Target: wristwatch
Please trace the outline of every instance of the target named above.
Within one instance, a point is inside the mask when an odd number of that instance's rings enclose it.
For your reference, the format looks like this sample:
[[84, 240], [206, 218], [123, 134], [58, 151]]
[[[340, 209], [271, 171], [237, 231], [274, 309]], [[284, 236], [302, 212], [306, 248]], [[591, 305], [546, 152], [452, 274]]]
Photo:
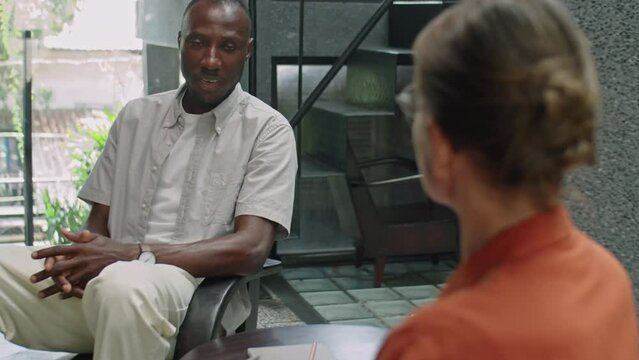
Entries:
[[151, 250], [149, 245], [139, 243], [138, 246], [139, 244], [140, 253], [137, 259], [142, 262], [145, 263], [154, 264], [156, 263], [156, 259], [155, 255]]

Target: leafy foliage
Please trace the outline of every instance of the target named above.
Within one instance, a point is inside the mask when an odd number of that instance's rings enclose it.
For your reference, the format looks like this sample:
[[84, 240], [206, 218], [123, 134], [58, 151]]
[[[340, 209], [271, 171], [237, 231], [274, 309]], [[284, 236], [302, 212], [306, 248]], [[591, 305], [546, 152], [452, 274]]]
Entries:
[[[17, 60], [21, 58], [22, 51], [19, 40], [21, 36], [20, 31], [16, 25], [17, 19], [16, 13], [20, 9], [29, 17], [40, 17], [36, 20], [45, 29], [34, 29], [36, 35], [45, 33], [56, 33], [62, 30], [65, 24], [71, 22], [78, 0], [0, 0], [0, 130], [6, 131], [22, 132], [22, 95], [21, 62]], [[60, 242], [62, 237], [55, 231], [60, 227], [78, 229], [88, 214], [88, 208], [79, 202], [69, 203], [56, 199], [52, 199], [46, 190], [42, 195], [45, 208], [45, 217], [48, 223], [47, 232], [48, 238], [53, 242]], [[44, 93], [42, 99], [45, 107], [51, 99], [51, 94]], [[20, 156], [22, 153], [23, 143], [20, 139], [18, 145]]]
[[[77, 200], [69, 201], [52, 198], [46, 190], [42, 194], [42, 200], [44, 204], [44, 217], [47, 223], [47, 228], [46, 232], [47, 238], [53, 244], [61, 244], [69, 242], [65, 238], [58, 233], [58, 229], [63, 228], [75, 231], [81, 229], [89, 214], [89, 208], [84, 202]], [[71, 156], [73, 163], [72, 174], [75, 179], [74, 184], [77, 190], [85, 183], [94, 165], [105, 146], [108, 136], [108, 130], [86, 130], [81, 132], [80, 136], [89, 140], [90, 146], [86, 148], [75, 148]], [[104, 113], [111, 124], [115, 121], [116, 113], [107, 109], [103, 109]]]
[[52, 198], [47, 190], [43, 190], [42, 199], [44, 206], [44, 216], [47, 222], [46, 237], [50, 243], [55, 245], [69, 242], [57, 231], [62, 228], [74, 230], [79, 230], [83, 225], [89, 213], [89, 209], [87, 205], [77, 200], [71, 202], [54, 198]]

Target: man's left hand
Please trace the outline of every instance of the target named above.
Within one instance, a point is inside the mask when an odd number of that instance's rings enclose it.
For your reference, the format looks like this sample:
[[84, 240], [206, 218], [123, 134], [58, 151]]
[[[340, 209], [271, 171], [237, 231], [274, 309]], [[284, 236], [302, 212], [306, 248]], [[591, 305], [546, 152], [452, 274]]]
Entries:
[[82, 297], [83, 290], [87, 283], [98, 275], [107, 266], [117, 261], [129, 261], [135, 259], [139, 248], [134, 244], [121, 244], [101, 235], [86, 231], [76, 234], [66, 231], [62, 231], [63, 235], [73, 243], [72, 245], [56, 246], [32, 252], [32, 259], [45, 259], [45, 269], [31, 276], [31, 282], [36, 283], [51, 277], [57, 283], [39, 292], [38, 297], [45, 298], [60, 292], [71, 296]]

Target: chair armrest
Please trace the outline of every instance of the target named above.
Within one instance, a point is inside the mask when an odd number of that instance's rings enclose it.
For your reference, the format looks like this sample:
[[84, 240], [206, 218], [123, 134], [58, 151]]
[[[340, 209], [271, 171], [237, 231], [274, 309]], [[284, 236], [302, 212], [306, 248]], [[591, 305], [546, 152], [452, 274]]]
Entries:
[[361, 168], [369, 168], [379, 166], [390, 165], [394, 165], [402, 167], [414, 172], [417, 172], [418, 170], [415, 160], [407, 158], [399, 157], [390, 157], [388, 158], [383, 158], [370, 160], [357, 163], [357, 166]]
[[417, 180], [422, 178], [423, 176], [422, 174], [413, 175], [402, 177], [376, 181], [371, 182], [353, 181], [349, 184], [354, 187], [373, 187], [393, 184]]
[[240, 286], [245, 284], [242, 277], [219, 278], [206, 278], [198, 287], [194, 293], [189, 305], [186, 316], [180, 328], [177, 338], [174, 358], [178, 359], [195, 347], [199, 345], [221, 336], [221, 321], [224, 313], [232, 296]]
[[[189, 305], [185, 318], [180, 328], [177, 338], [174, 359], [178, 359], [194, 348], [211, 340], [223, 336], [221, 321], [228, 305], [234, 293], [242, 286], [260, 279], [263, 277], [279, 273], [282, 267], [281, 262], [277, 260], [267, 259], [262, 270], [254, 274], [243, 276], [237, 276], [222, 278], [206, 278], [198, 287], [194, 293]], [[251, 299], [252, 304], [257, 304], [257, 299]]]

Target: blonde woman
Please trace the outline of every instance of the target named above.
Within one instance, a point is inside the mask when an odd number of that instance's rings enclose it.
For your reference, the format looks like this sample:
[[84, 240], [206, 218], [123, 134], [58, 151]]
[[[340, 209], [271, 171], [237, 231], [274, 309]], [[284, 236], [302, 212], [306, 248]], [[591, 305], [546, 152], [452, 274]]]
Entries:
[[[462, 261], [435, 304], [418, 311], [392, 332], [379, 354], [378, 359], [573, 359], [614, 360], [639, 359], [636, 313], [629, 278], [620, 263], [607, 251], [575, 227], [560, 199], [564, 174], [569, 168], [594, 162], [593, 130], [599, 103], [598, 83], [587, 40], [563, 7], [554, 0], [467, 0], [449, 9], [423, 30], [414, 44], [414, 102], [413, 138], [419, 165], [424, 174], [423, 185], [430, 197], [450, 207], [457, 213], [460, 223]], [[403, 93], [402, 100], [411, 99], [411, 93]]]

